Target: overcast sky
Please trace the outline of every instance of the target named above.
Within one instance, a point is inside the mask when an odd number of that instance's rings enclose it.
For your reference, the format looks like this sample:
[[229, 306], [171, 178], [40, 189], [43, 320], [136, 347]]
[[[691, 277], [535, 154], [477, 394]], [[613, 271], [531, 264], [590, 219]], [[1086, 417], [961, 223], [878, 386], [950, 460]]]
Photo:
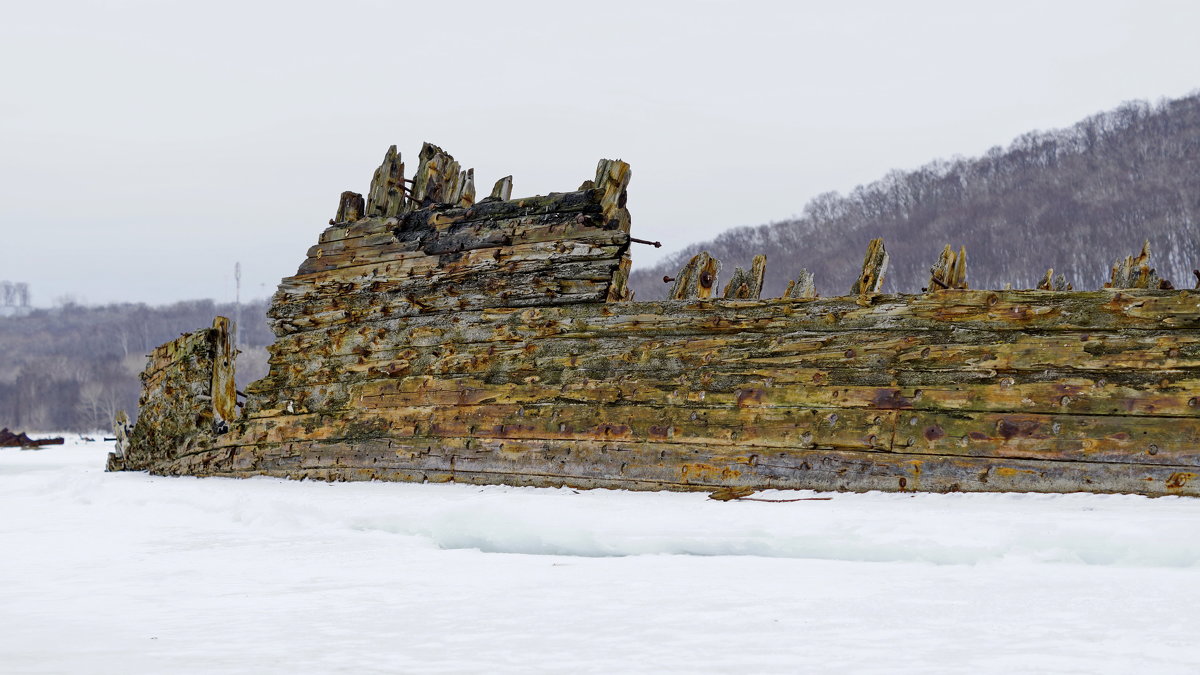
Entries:
[[292, 274], [335, 210], [339, 192], [364, 191], [388, 144], [397, 144], [412, 168], [422, 140], [437, 143], [475, 171], [481, 193], [503, 174], [514, 174], [514, 197], [575, 189], [602, 157], [625, 159], [634, 169], [629, 201], [635, 236], [665, 241], [664, 250], [636, 249], [635, 266], [732, 227], [788, 218], [819, 192], [840, 191], [940, 157], [979, 154], [1030, 130], [1062, 127], [1127, 100], [1182, 96], [1200, 87], [1200, 3], [1139, 1], [1006, 2], [544, 2], [140, 2], [9, 2], [0, 12], [0, 218], [0, 280], [27, 281], [39, 307], [68, 296], [92, 304], [120, 301], [232, 300], [234, 262], [243, 263], [243, 299], [269, 295], [281, 277]]

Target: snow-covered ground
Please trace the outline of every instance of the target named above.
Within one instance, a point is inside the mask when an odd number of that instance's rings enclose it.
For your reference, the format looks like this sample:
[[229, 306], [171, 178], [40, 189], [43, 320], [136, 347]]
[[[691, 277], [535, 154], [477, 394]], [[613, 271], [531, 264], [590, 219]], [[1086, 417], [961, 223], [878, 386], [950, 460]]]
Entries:
[[715, 502], [700, 494], [557, 490], [447, 485], [301, 483], [270, 479], [237, 480], [152, 477], [139, 473], [104, 474], [106, 444], [69, 441], [67, 446], [36, 451], [0, 449], [0, 673], [568, 672], [1047, 673], [1200, 673], [1200, 500], [1114, 496], [836, 494], [832, 500], [787, 503]]

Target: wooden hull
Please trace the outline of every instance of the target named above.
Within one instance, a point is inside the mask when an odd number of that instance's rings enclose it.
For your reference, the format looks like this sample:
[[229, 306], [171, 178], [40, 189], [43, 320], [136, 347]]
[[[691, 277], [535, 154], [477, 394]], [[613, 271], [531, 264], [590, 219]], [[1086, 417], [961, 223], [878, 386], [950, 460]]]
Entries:
[[[206, 380], [227, 382], [215, 358], [165, 357], [153, 368], [199, 384], [148, 393], [128, 444], [109, 466], [171, 474], [236, 476], [267, 475], [328, 480], [455, 481], [520, 485], [696, 490], [730, 486], [818, 490], [1102, 492], [1197, 496], [1200, 486], [1200, 293], [1188, 290], [1002, 291], [948, 289], [910, 296], [859, 295], [843, 298], [628, 300], [623, 281], [628, 270], [629, 216], [623, 205], [628, 166], [602, 162], [596, 181], [578, 192], [460, 207], [439, 206], [336, 224], [327, 229], [296, 276], [283, 280], [271, 311], [277, 334], [269, 375], [251, 386], [242, 416], [217, 429], [208, 420], [187, 428]], [[196, 344], [222, 344], [216, 336]]]

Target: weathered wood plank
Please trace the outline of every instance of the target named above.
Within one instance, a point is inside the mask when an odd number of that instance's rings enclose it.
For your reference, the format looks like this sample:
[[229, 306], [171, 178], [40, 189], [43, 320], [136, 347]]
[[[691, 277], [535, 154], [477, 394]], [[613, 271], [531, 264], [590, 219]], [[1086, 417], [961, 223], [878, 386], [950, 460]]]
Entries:
[[830, 408], [770, 408], [748, 407], [707, 409], [629, 405], [606, 406], [601, 416], [593, 406], [567, 403], [559, 404], [487, 404], [471, 406], [446, 406], [430, 405], [396, 406], [383, 409], [357, 408], [341, 414], [315, 413], [277, 416], [270, 424], [261, 423], [249, 438], [255, 443], [277, 443], [358, 436], [443, 436], [525, 440], [565, 440], [650, 441], [680, 444], [738, 444], [750, 447], [839, 447], [882, 450], [890, 447], [897, 412]]
[[1130, 492], [1151, 495], [1200, 495], [1195, 472], [1163, 465], [1040, 461], [826, 449], [791, 449], [759, 454], [736, 446], [714, 446], [703, 451], [670, 444], [591, 441], [528, 441], [430, 437], [425, 438], [366, 438], [359, 440], [298, 442], [250, 449], [220, 448], [190, 454], [155, 469], [162, 473], [230, 475], [277, 475], [320, 479], [469, 480], [477, 476], [483, 482], [541, 486], [610, 487], [653, 489], [707, 489], [729, 486], [840, 491], [945, 491]]
[[[939, 335], [949, 331], [1035, 331], [1043, 333], [1073, 332], [1076, 340], [1088, 335], [1122, 330], [1163, 331], [1200, 328], [1200, 295], [1190, 291], [1121, 293], [1100, 292], [1064, 294], [1029, 291], [963, 291], [954, 293], [902, 297], [909, 302], [880, 301], [869, 307], [860, 307], [844, 298], [797, 301], [792, 300], [679, 302], [670, 304], [633, 302], [591, 307], [496, 308], [456, 314], [452, 323], [433, 316], [398, 319], [378, 318], [377, 323], [328, 328], [307, 338], [288, 338], [276, 344], [280, 350], [293, 343], [309, 349], [312, 341], [339, 340], [353, 332], [393, 334], [418, 344], [500, 342], [555, 337], [593, 339], [644, 335], [662, 338], [751, 334], [770, 336], [804, 332], [836, 333], [870, 328], [869, 336], [881, 331], [912, 331]], [[953, 304], [947, 304], [943, 296], [955, 295]], [[955, 319], [935, 319], [950, 313]]]
[[1155, 270], [1149, 266], [1150, 249], [1148, 240], [1146, 240], [1138, 256], [1128, 256], [1122, 260], [1116, 261], [1112, 267], [1110, 281], [1105, 284], [1105, 288], [1120, 289], [1169, 289], [1173, 286], [1167, 281], [1160, 279]]
[[382, 163], [373, 175], [366, 203], [365, 216], [387, 218], [397, 216], [406, 210], [407, 202], [404, 184], [404, 165], [395, 145], [391, 145], [386, 153]]
[[782, 297], [786, 299], [815, 299], [817, 296], [815, 289], [814, 277], [812, 273], [805, 269], [801, 269], [795, 279], [790, 281]]
[[356, 193], [349, 191], [345, 191], [340, 195], [339, 202], [333, 222], [341, 223], [355, 221], [363, 217], [365, 209], [363, 198], [361, 194]]
[[307, 259], [301, 265], [297, 276], [311, 275], [363, 264], [380, 263], [402, 258], [452, 253], [526, 243], [555, 242], [564, 240], [602, 238], [611, 241], [626, 241], [627, 234], [603, 228], [600, 214], [576, 214], [566, 218], [551, 214], [496, 221], [468, 221], [456, 224], [452, 231], [434, 240], [393, 231], [317, 244], [309, 249]]
[[1073, 461], [1161, 464], [1200, 467], [1200, 420], [1194, 419], [1165, 421], [1161, 418], [1133, 416], [1042, 415], [1014, 413], [952, 413], [921, 411], [906, 411], [900, 415], [895, 442], [896, 451], [935, 454]]
[[578, 261], [557, 266], [552, 275], [541, 269], [501, 276], [472, 276], [450, 279], [440, 288], [414, 280], [380, 281], [372, 285], [383, 290], [336, 296], [318, 294], [310, 303], [303, 295], [299, 301], [286, 301], [279, 297], [268, 313], [278, 334], [324, 325], [372, 320], [429, 313], [476, 310], [491, 307], [510, 307], [603, 302], [607, 296], [613, 270], [619, 265], [619, 258]]
[[950, 245], [946, 245], [937, 262], [931, 269], [931, 276], [927, 291], [933, 291], [951, 289], [967, 289], [966, 258], [966, 250], [963, 246], [958, 253], [954, 252]]
[[489, 199], [504, 201], [511, 199], [511, 195], [513, 180], [513, 175], [508, 175], [497, 180], [489, 196]]
[[527, 260], [543, 260], [550, 256], [561, 255], [564, 262], [580, 259], [619, 258], [625, 249], [623, 235], [605, 232], [549, 241], [520, 242], [509, 245], [472, 249], [451, 253], [427, 254], [423, 252], [402, 253], [365, 264], [347, 265], [333, 271], [298, 275], [287, 279], [280, 284], [280, 291], [285, 294], [309, 292], [312, 288], [349, 282], [418, 277], [432, 284], [438, 279], [452, 278], [474, 266], [490, 271], [498, 264]]
[[304, 334], [282, 338], [272, 351], [282, 363], [298, 353], [319, 350], [322, 357], [339, 368], [349, 364], [341, 357], [353, 357], [353, 362], [366, 366], [395, 359], [415, 360], [434, 359], [426, 365], [435, 373], [461, 372], [452, 360], [458, 356], [486, 354], [489, 368], [506, 362], [542, 370], [585, 364], [587, 360], [621, 363], [653, 361], [657, 369], [705, 367], [733, 370], [780, 368], [858, 368], [881, 372], [916, 370], [995, 373], [1013, 371], [1097, 372], [1111, 370], [1123, 373], [1145, 369], [1155, 372], [1200, 368], [1200, 334], [1190, 331], [1118, 331], [1025, 333], [1013, 331], [853, 331], [768, 334], [748, 332], [708, 335], [660, 336], [632, 330], [624, 340], [568, 336], [520, 336], [501, 329], [475, 331], [458, 317], [451, 325], [431, 325], [425, 330], [393, 330], [385, 326], [359, 327], [355, 330], [325, 329], [321, 335]]
[[485, 404], [469, 406], [390, 406], [381, 409], [357, 408], [342, 414], [312, 413], [277, 417], [266, 431], [253, 437], [254, 443], [275, 443], [369, 435], [388, 436], [473, 437], [506, 440], [589, 440], [739, 446], [748, 452], [757, 448], [858, 448], [924, 454], [1003, 458], [1155, 464], [1200, 467], [1200, 420], [1175, 421], [1168, 425], [1154, 417], [935, 412], [918, 410], [889, 411], [820, 407], [769, 408], [753, 406], [721, 408], [636, 405], [624, 402], [606, 405], [601, 412], [585, 404], [539, 402], [527, 404]]
[[730, 281], [723, 291], [722, 296], [727, 299], [760, 299], [765, 271], [766, 259], [765, 255], [756, 255], [753, 260], [751, 269], [747, 271], [739, 267], [735, 269]]
[[608, 379], [572, 378], [566, 381], [527, 381], [538, 376], [519, 373], [482, 378], [466, 376], [399, 376], [361, 381], [348, 388], [345, 383], [312, 384], [301, 387], [279, 386], [279, 395], [298, 399], [315, 395], [313, 406], [319, 406], [325, 389], [345, 404], [379, 408], [425, 402], [445, 404], [506, 403], [532, 403], [542, 400], [575, 401], [605, 406], [621, 400], [648, 405], [681, 405], [736, 406], [749, 398], [762, 407], [828, 407], [965, 411], [1004, 411], [1109, 415], [1153, 415], [1163, 417], [1197, 417], [1196, 388], [1199, 378], [1179, 379], [1164, 387], [1145, 390], [1135, 386], [1107, 383], [1081, 378], [1065, 381], [1033, 382], [1009, 386], [987, 381], [974, 384], [912, 383], [914, 373], [906, 373], [905, 383], [851, 384], [825, 381], [836, 378], [820, 371], [818, 381], [782, 383], [769, 376], [743, 375], [680, 377], [647, 383], [638, 375], [613, 372]]
[[687, 300], [712, 298], [717, 287], [720, 266], [720, 262], [706, 252], [701, 252], [690, 259], [676, 276], [674, 285], [668, 296], [671, 300]]
[[875, 238], [869, 242], [867, 252], [864, 259], [862, 270], [851, 289], [851, 295], [860, 296], [860, 301], [867, 296], [871, 296], [880, 293], [888, 265], [889, 257], [885, 249], [882, 238]]

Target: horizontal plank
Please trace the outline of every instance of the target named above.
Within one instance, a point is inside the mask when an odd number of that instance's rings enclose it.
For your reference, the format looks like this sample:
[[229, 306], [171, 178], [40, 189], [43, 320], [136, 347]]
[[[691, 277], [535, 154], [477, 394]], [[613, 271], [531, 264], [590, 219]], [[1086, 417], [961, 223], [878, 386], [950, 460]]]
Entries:
[[[346, 331], [371, 330], [412, 333], [428, 344], [563, 337], [585, 338], [645, 336], [716, 336], [746, 333], [776, 335], [805, 331], [820, 333], [862, 330], [879, 331], [929, 331], [970, 330], [984, 331], [1093, 332], [1136, 330], [1161, 331], [1200, 327], [1200, 296], [1190, 291], [1149, 291], [1070, 293], [1035, 291], [982, 292], [954, 291], [958, 295], [972, 295], [984, 306], [994, 294], [1008, 307], [1022, 307], [1024, 312], [1041, 318], [1035, 322], [1009, 321], [1001, 311], [994, 319], [929, 319], [935, 300], [927, 296], [889, 296], [866, 308], [844, 298], [824, 299], [724, 300], [608, 303], [600, 306], [503, 308], [458, 313], [452, 325], [434, 317], [398, 320], [384, 316], [372, 319], [380, 325], [346, 327]], [[1092, 318], [1068, 316], [1067, 308]]]
[[[405, 360], [368, 366], [365, 371], [350, 365], [331, 365], [316, 357], [306, 362], [276, 367], [270, 376], [252, 389], [263, 396], [263, 408], [277, 407], [286, 399], [311, 410], [334, 410], [357, 406], [381, 408], [429, 403], [443, 405], [472, 405], [484, 402], [522, 404], [550, 401], [581, 402], [599, 406], [625, 401], [644, 405], [706, 407], [835, 407], [883, 409], [1191, 417], [1200, 416], [1200, 379], [1194, 371], [1091, 373], [1045, 371], [969, 376], [945, 371], [872, 372], [847, 369], [727, 372], [716, 366], [685, 371], [588, 369], [489, 371], [473, 374], [413, 374]], [[485, 364], [486, 355], [475, 355]]]
[[609, 406], [602, 409], [576, 404], [551, 404], [531, 405], [495, 404], [461, 407], [432, 405], [353, 410], [338, 414], [280, 415], [247, 428], [246, 442], [267, 443], [373, 435], [437, 436], [557, 440], [584, 439], [650, 441], [689, 444], [739, 444], [758, 447], [841, 447], [879, 449], [890, 447], [896, 412], [884, 411], [802, 408], [769, 408], [697, 409], [627, 405]]
[[273, 328], [278, 335], [345, 323], [357, 323], [387, 318], [466, 311], [490, 307], [546, 306], [603, 302], [607, 295], [612, 273], [619, 263], [618, 259], [573, 264], [557, 271], [557, 277], [538, 272], [514, 274], [503, 279], [493, 278], [466, 279], [434, 290], [424, 285], [417, 285], [412, 292], [395, 291], [351, 294], [326, 301], [273, 304], [268, 313]]
[[1169, 419], [1133, 416], [1043, 415], [1039, 414], [935, 412], [914, 410], [902, 412], [898, 419], [894, 450], [927, 454], [1107, 462], [1133, 462], [1200, 467], [1200, 419]]
[[600, 214], [554, 214], [543, 216], [529, 216], [507, 220], [458, 223], [449, 231], [426, 230], [403, 232], [398, 228], [390, 232], [318, 244], [310, 248], [296, 276], [308, 276], [343, 268], [383, 262], [420, 255], [436, 256], [511, 245], [605, 238], [610, 241], [627, 242], [628, 235], [622, 231], [607, 228]]
[[767, 453], [749, 452], [738, 446], [691, 447], [650, 442], [481, 440], [474, 438], [374, 438], [353, 440], [292, 442], [277, 445], [216, 447], [188, 454], [155, 467], [156, 472], [195, 475], [269, 475], [364, 480], [455, 480], [509, 483], [518, 485], [668, 489], [709, 489], [726, 486], [843, 491], [921, 491], [932, 492], [987, 491], [1069, 492], [1078, 491], [1200, 496], [1196, 472], [1172, 466], [946, 456], [833, 449], [789, 449]]
[[[968, 400], [994, 386], [999, 400], [1019, 401], [1040, 391], [1054, 410], [1068, 395], [1072, 404], [1096, 396], [1107, 401], [1118, 388], [1123, 396], [1136, 397], [1141, 389], [1150, 397], [1183, 395], [1198, 374], [1200, 344], [1195, 333], [1176, 331], [1151, 335], [980, 333], [961, 331], [906, 333], [889, 331], [791, 334], [783, 336], [729, 335], [709, 337], [576, 339], [570, 338], [424, 346], [413, 332], [399, 335], [369, 328], [325, 341], [282, 341], [271, 350], [278, 386], [359, 381], [376, 377], [486, 375], [489, 382], [500, 383], [535, 377], [549, 383], [636, 376], [659, 382], [674, 382], [702, 367], [710, 378], [737, 376], [736, 386], [799, 384], [929, 387], [948, 384], [981, 385], [950, 397]], [[1161, 403], [1138, 407], [1114, 402], [1111, 409], [1166, 414]], [[1193, 414], [1190, 395], [1179, 398], [1176, 414]], [[384, 345], [406, 344], [404, 349], [378, 348]], [[951, 353], [948, 364], [936, 355]], [[969, 342], [973, 344], [938, 344], [948, 341]]]
[[324, 334], [281, 339], [271, 352], [276, 359], [316, 349], [332, 358], [352, 356], [381, 361], [398, 358], [414, 361], [413, 350], [426, 354], [486, 353], [493, 365], [509, 361], [530, 362], [534, 359], [568, 359], [584, 356], [636, 363], [650, 359], [687, 367], [711, 364], [752, 367], [808, 368], [823, 367], [987, 372], [1054, 369], [1088, 371], [1144, 369], [1200, 369], [1200, 334], [1189, 331], [1114, 331], [1029, 333], [1012, 331], [903, 331], [891, 330], [823, 332], [803, 331], [773, 335], [747, 333], [712, 335], [654, 336], [639, 334], [608, 338], [545, 337], [516, 340], [500, 330], [482, 335], [462, 329], [461, 319], [453, 327], [462, 331], [454, 337], [487, 338], [479, 342], [446, 339], [444, 334], [422, 335], [417, 331], [392, 331], [369, 326], [356, 330], [334, 331]]
[[625, 244], [614, 244], [608, 239], [598, 241], [575, 240], [484, 249], [458, 255], [455, 260], [446, 260], [441, 257], [410, 258], [385, 264], [339, 270], [338, 274], [315, 275], [285, 280], [273, 298], [272, 313], [280, 306], [308, 303], [315, 307], [331, 306], [352, 296], [359, 304], [368, 303], [385, 293], [454, 294], [466, 285], [503, 287], [504, 280], [522, 275], [541, 275], [547, 277], [577, 277], [588, 274], [609, 279], [625, 249]]
[[824, 407], [800, 408], [707, 408], [614, 404], [601, 407], [569, 403], [485, 404], [466, 406], [399, 406], [382, 409], [357, 409], [338, 414], [282, 415], [256, 423], [255, 444], [371, 435], [388, 436], [468, 437], [520, 440], [597, 440], [739, 446], [745, 448], [858, 448], [912, 453], [1005, 458], [1157, 464], [1200, 467], [1200, 420], [1118, 416], [868, 410]]

